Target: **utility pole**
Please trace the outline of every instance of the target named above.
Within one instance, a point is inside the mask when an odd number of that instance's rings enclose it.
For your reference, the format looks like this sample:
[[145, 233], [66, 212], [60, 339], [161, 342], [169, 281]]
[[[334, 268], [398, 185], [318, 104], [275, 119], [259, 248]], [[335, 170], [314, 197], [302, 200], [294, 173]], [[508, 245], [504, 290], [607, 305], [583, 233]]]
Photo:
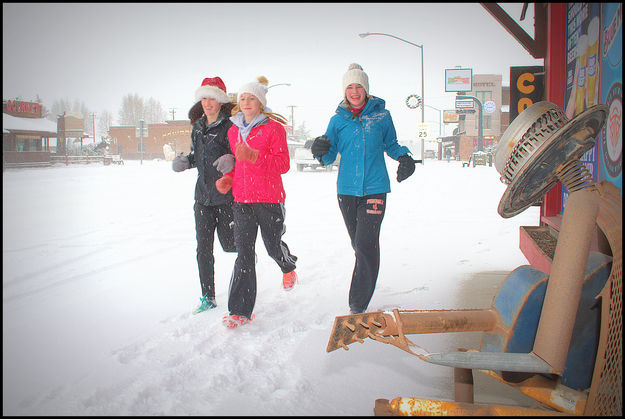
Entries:
[[140, 122], [140, 127], [139, 131], [140, 135], [140, 156], [141, 166], [143, 163], [143, 146], [144, 120], [142, 119], [138, 122]]
[[170, 111], [172, 114], [172, 121], [175, 120], [175, 109], [177, 108], [171, 108]]
[[297, 106], [291, 105], [288, 106], [288, 108], [291, 108], [291, 115], [292, 133], [292, 137], [296, 136], [295, 135], [295, 128], [294, 117], [294, 113], [293, 109]]
[[94, 146], [96, 145], [96, 139], [95, 122], [95, 117], [96, 113], [94, 111], [91, 115], [93, 119], [93, 130]]

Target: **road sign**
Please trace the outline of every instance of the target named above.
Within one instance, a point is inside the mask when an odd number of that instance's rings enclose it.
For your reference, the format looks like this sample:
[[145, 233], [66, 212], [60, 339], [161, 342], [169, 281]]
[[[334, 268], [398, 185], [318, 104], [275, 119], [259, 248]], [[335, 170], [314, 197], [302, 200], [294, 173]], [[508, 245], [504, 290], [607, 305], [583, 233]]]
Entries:
[[140, 131], [141, 131], [140, 127], [136, 127], [136, 138], [147, 138], [148, 136], [148, 127], [149, 126], [145, 125], [143, 127], [143, 134], [142, 136]]
[[471, 109], [474, 108], [474, 101], [471, 99], [467, 99], [459, 100], [461, 99], [456, 99], [455, 103], [455, 107], [458, 108], [464, 109], [469, 108]]
[[428, 123], [419, 123], [417, 128], [418, 136], [419, 139], [426, 139], [428, 134]]
[[471, 113], [471, 114], [476, 112], [476, 110], [474, 109], [456, 109], [456, 113], [459, 114], [467, 114]]

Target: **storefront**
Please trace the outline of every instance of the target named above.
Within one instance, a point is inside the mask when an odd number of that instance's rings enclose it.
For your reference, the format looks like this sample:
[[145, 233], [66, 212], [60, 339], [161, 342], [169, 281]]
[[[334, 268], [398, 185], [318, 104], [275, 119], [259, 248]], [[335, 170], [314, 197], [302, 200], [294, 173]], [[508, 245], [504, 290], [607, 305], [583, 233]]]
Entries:
[[3, 169], [7, 167], [27, 167], [46, 166], [50, 165], [50, 153], [56, 149], [57, 129], [57, 124], [42, 117], [42, 109], [40, 103], [8, 100], [3, 102]]

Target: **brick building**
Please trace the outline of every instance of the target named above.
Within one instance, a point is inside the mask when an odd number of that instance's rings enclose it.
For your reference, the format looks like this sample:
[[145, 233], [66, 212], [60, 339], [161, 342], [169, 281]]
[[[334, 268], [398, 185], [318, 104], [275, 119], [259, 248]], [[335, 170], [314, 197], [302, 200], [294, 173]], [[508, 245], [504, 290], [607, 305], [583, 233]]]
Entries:
[[192, 127], [189, 120], [170, 120], [163, 123], [146, 124], [147, 128], [147, 132], [141, 141], [139, 134], [139, 129], [135, 126], [111, 126], [109, 130], [109, 136], [112, 148], [108, 151], [112, 154], [119, 154], [124, 160], [155, 159], [159, 158], [164, 159], [163, 145], [169, 144], [177, 154], [190, 152], [191, 138], [191, 133]]

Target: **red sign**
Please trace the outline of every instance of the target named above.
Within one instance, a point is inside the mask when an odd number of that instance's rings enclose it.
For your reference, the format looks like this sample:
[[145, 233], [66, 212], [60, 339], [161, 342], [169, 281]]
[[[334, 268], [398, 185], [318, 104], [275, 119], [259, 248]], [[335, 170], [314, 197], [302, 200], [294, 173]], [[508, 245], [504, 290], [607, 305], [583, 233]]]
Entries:
[[42, 114], [42, 109], [40, 104], [35, 102], [27, 102], [11, 100], [7, 100], [4, 107], [4, 112], [15, 116], [30, 117], [34, 117], [41, 118]]

